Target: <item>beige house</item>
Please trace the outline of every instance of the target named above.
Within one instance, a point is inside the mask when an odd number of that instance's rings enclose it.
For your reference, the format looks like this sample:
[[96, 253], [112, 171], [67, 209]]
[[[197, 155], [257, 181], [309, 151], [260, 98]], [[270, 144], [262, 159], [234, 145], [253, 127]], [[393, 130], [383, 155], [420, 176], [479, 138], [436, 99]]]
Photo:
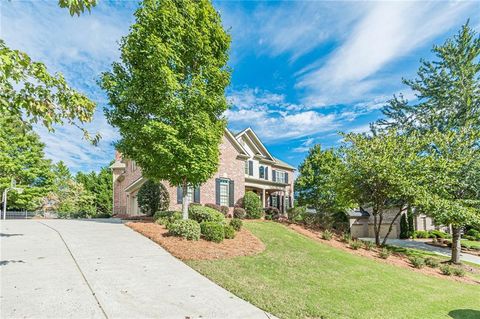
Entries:
[[[265, 146], [250, 127], [235, 135], [226, 128], [220, 147], [219, 169], [212, 178], [199, 187], [189, 189], [189, 201], [203, 204], [212, 203], [229, 207], [231, 212], [243, 197], [246, 191], [253, 191], [261, 198], [264, 207], [274, 206], [284, 212], [292, 205], [294, 197], [293, 180], [294, 167], [272, 156]], [[113, 174], [113, 214], [140, 215], [137, 197], [138, 191], [146, 180], [142, 175], [141, 168], [133, 161], [123, 158], [121, 154], [116, 152], [115, 161], [111, 166]], [[170, 210], [181, 210], [182, 188], [164, 183], [170, 195]]]
[[[349, 211], [350, 230], [353, 238], [371, 238], [375, 237], [374, 230], [374, 220], [371, 208], [359, 208]], [[424, 230], [428, 231], [437, 229], [448, 230], [443, 227], [435, 225], [432, 218], [427, 216], [424, 214], [414, 214], [414, 230]], [[391, 209], [384, 214], [382, 223], [380, 229], [380, 236], [384, 237], [388, 231], [391, 222], [398, 212], [398, 209]], [[389, 238], [399, 238], [400, 234], [400, 225], [401, 215], [394, 222], [391, 233], [389, 234]], [[407, 214], [406, 209], [401, 214]]]

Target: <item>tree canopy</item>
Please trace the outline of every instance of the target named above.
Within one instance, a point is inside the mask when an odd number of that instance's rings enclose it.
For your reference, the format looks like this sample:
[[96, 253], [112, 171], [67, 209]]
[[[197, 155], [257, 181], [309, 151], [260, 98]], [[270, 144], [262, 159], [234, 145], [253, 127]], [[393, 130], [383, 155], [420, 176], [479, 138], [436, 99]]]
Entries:
[[85, 137], [96, 144], [101, 136], [91, 137], [86, 129], [82, 125], [91, 121], [96, 105], [83, 94], [75, 90], [69, 86], [62, 75], [58, 73], [51, 75], [43, 63], [32, 61], [28, 55], [20, 51], [11, 49], [0, 38], [0, 113], [22, 119], [26, 123], [40, 123], [50, 130], [54, 131], [54, 124], [62, 124], [66, 123], [76, 126], [83, 131]]
[[184, 218], [188, 216], [187, 187], [198, 186], [210, 178], [218, 169], [219, 147], [226, 123], [222, 115], [228, 107], [224, 92], [230, 80], [230, 72], [227, 66], [230, 37], [223, 29], [220, 17], [208, 0], [192, 1], [144, 0], [135, 14], [136, 22], [131, 26], [130, 33], [121, 40], [121, 62], [114, 63], [111, 72], [103, 73], [101, 85], [108, 94], [110, 105], [105, 111], [109, 123], [118, 128], [121, 138], [116, 144], [117, 149], [126, 157], [136, 161], [142, 169], [144, 176], [155, 181], [166, 180], [173, 186], [180, 186], [184, 188], [183, 204]]

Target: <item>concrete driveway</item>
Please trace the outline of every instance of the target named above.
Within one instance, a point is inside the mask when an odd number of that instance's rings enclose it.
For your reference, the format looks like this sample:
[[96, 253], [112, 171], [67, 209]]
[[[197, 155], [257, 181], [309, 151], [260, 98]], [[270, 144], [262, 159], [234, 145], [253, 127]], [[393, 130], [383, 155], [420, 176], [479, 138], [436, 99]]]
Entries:
[[1, 240], [0, 273], [1, 279], [0, 318], [34, 317], [39, 318], [223, 318], [269, 318], [268, 314], [230, 293], [196, 272], [148, 239], [138, 234], [118, 221], [56, 220], [1, 220]]
[[[439, 255], [447, 256], [451, 256], [451, 250], [447, 248], [440, 247], [429, 245], [422, 241], [417, 240], [403, 239], [387, 239], [387, 244], [389, 245], [401, 247], [417, 249], [435, 253]], [[460, 256], [460, 260], [466, 261], [480, 265], [480, 257], [471, 254], [461, 253]], [[368, 240], [373, 242], [376, 240], [373, 238], [359, 238], [362, 240]]]

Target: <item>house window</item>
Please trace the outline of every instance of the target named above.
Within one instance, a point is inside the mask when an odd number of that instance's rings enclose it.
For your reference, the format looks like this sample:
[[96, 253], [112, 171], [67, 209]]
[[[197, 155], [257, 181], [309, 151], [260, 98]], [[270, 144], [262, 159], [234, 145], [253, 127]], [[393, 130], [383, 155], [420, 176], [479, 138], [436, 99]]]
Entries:
[[249, 161], [245, 161], [245, 174], [247, 174], [248, 176], [249, 172]]
[[286, 183], [286, 176], [285, 178], [286, 173], [282, 171], [276, 171], [276, 181], [280, 183]]
[[262, 166], [260, 166], [259, 169], [259, 178], [264, 179], [265, 177], [265, 168]]
[[277, 204], [277, 195], [271, 195], [271, 206], [274, 207], [278, 207]]
[[225, 206], [229, 206], [229, 181], [227, 180], [222, 180], [224, 179], [220, 180], [220, 205]]
[[284, 206], [287, 211], [290, 207], [289, 208], [290, 202], [289, 196], [285, 196], [285, 201]]
[[187, 186], [187, 193], [188, 203], [193, 203], [194, 201], [194, 188], [189, 186], [188, 188]]

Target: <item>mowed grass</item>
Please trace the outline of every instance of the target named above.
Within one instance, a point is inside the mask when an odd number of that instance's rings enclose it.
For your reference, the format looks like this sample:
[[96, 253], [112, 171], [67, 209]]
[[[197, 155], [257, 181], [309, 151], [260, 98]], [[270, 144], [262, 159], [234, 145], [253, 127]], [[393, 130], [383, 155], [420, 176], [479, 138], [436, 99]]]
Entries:
[[276, 222], [248, 222], [244, 225], [268, 246], [263, 253], [254, 256], [212, 261], [188, 261], [189, 265], [236, 295], [281, 318], [480, 318], [480, 285], [465, 284], [425, 275], [409, 270], [351, 254], [320, 243], [305, 237]]

